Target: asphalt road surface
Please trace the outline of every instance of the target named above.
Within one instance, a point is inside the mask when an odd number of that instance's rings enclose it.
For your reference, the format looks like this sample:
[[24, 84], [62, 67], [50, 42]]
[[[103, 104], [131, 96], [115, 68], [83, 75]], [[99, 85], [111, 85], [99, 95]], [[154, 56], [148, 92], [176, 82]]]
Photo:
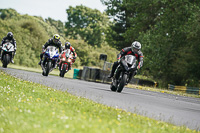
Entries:
[[162, 93], [141, 90], [129, 88], [124, 88], [122, 93], [112, 92], [109, 84], [105, 84], [85, 81], [76, 79], [71, 79], [63, 78], [56, 76], [49, 75], [48, 77], [42, 76], [42, 74], [40, 73], [31, 72], [20, 70], [8, 68], [4, 68], [0, 67], [0, 70], [2, 70], [9, 74], [19, 78], [48, 86], [58, 90], [67, 91], [72, 94], [90, 99], [96, 102], [117, 108], [120, 108], [125, 110], [131, 112], [146, 116], [158, 120], [160, 120], [174, 124], [178, 126], [184, 125], [189, 128], [192, 129], [200, 130], [200, 98], [193, 98]]

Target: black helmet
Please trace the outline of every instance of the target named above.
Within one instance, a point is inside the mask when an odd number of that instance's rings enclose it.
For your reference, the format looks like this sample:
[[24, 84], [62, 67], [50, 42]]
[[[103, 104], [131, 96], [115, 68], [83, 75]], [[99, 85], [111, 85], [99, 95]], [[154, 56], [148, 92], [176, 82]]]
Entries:
[[13, 39], [13, 33], [12, 32], [8, 32], [7, 34], [7, 38], [10, 40]]
[[56, 45], [60, 39], [60, 36], [57, 34], [56, 33], [53, 37], [53, 41]]
[[70, 42], [66, 42], [65, 45], [65, 49], [69, 49], [71, 45]]

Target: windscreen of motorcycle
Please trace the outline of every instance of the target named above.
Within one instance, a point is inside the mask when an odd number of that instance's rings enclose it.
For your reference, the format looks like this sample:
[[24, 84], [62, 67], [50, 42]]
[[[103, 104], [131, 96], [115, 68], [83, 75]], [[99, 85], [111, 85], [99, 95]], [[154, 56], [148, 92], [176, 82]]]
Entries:
[[69, 58], [71, 53], [71, 51], [72, 50], [69, 49], [65, 50], [66, 54], [65, 53], [66, 58]]
[[53, 58], [54, 54], [55, 56], [57, 52], [57, 48], [53, 46], [48, 46], [47, 48], [49, 51], [50, 58]]
[[132, 65], [136, 62], [136, 57], [132, 55], [126, 55], [125, 58], [125, 62], [126, 60], [127, 64]]

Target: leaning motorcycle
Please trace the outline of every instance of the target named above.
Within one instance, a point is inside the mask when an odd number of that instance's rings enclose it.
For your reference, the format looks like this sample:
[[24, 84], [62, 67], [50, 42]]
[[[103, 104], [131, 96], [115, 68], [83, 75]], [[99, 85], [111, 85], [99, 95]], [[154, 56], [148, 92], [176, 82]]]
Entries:
[[12, 53], [13, 55], [15, 50], [14, 47], [14, 45], [12, 43], [8, 42], [6, 43], [4, 43], [2, 49], [1, 54], [2, 52], [1, 60], [4, 68], [7, 68], [7, 66], [11, 61], [12, 57]]
[[70, 70], [69, 69], [74, 61], [72, 53], [70, 49], [66, 49], [68, 50], [63, 51], [61, 54], [59, 65], [60, 77], [64, 77], [65, 73], [66, 73]]
[[116, 70], [112, 79], [112, 82], [110, 88], [113, 91], [121, 92], [126, 84], [128, 84], [129, 80], [134, 73], [136, 72], [137, 68], [136, 61], [136, 57], [132, 55], [127, 55], [123, 57], [122, 57]]
[[44, 59], [41, 64], [42, 70], [43, 70], [42, 75], [44, 76], [48, 76], [50, 72], [54, 69], [56, 64], [59, 57], [58, 49], [56, 47], [52, 46], [48, 46], [44, 54]]

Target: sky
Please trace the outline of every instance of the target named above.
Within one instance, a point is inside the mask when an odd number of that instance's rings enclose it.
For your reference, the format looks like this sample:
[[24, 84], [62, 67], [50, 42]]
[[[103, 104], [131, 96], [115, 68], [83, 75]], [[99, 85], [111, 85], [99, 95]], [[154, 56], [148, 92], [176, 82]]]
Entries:
[[27, 14], [33, 16], [40, 16], [44, 19], [49, 17], [55, 20], [61, 20], [62, 22], [66, 22], [67, 20], [67, 16], [66, 9], [70, 8], [68, 7], [70, 6], [74, 7], [81, 4], [90, 8], [99, 10], [99, 11], [103, 12], [106, 8], [107, 7], [103, 5], [100, 0], [0, 0], [0, 9], [11, 8], [15, 9], [18, 13], [23, 14]]

